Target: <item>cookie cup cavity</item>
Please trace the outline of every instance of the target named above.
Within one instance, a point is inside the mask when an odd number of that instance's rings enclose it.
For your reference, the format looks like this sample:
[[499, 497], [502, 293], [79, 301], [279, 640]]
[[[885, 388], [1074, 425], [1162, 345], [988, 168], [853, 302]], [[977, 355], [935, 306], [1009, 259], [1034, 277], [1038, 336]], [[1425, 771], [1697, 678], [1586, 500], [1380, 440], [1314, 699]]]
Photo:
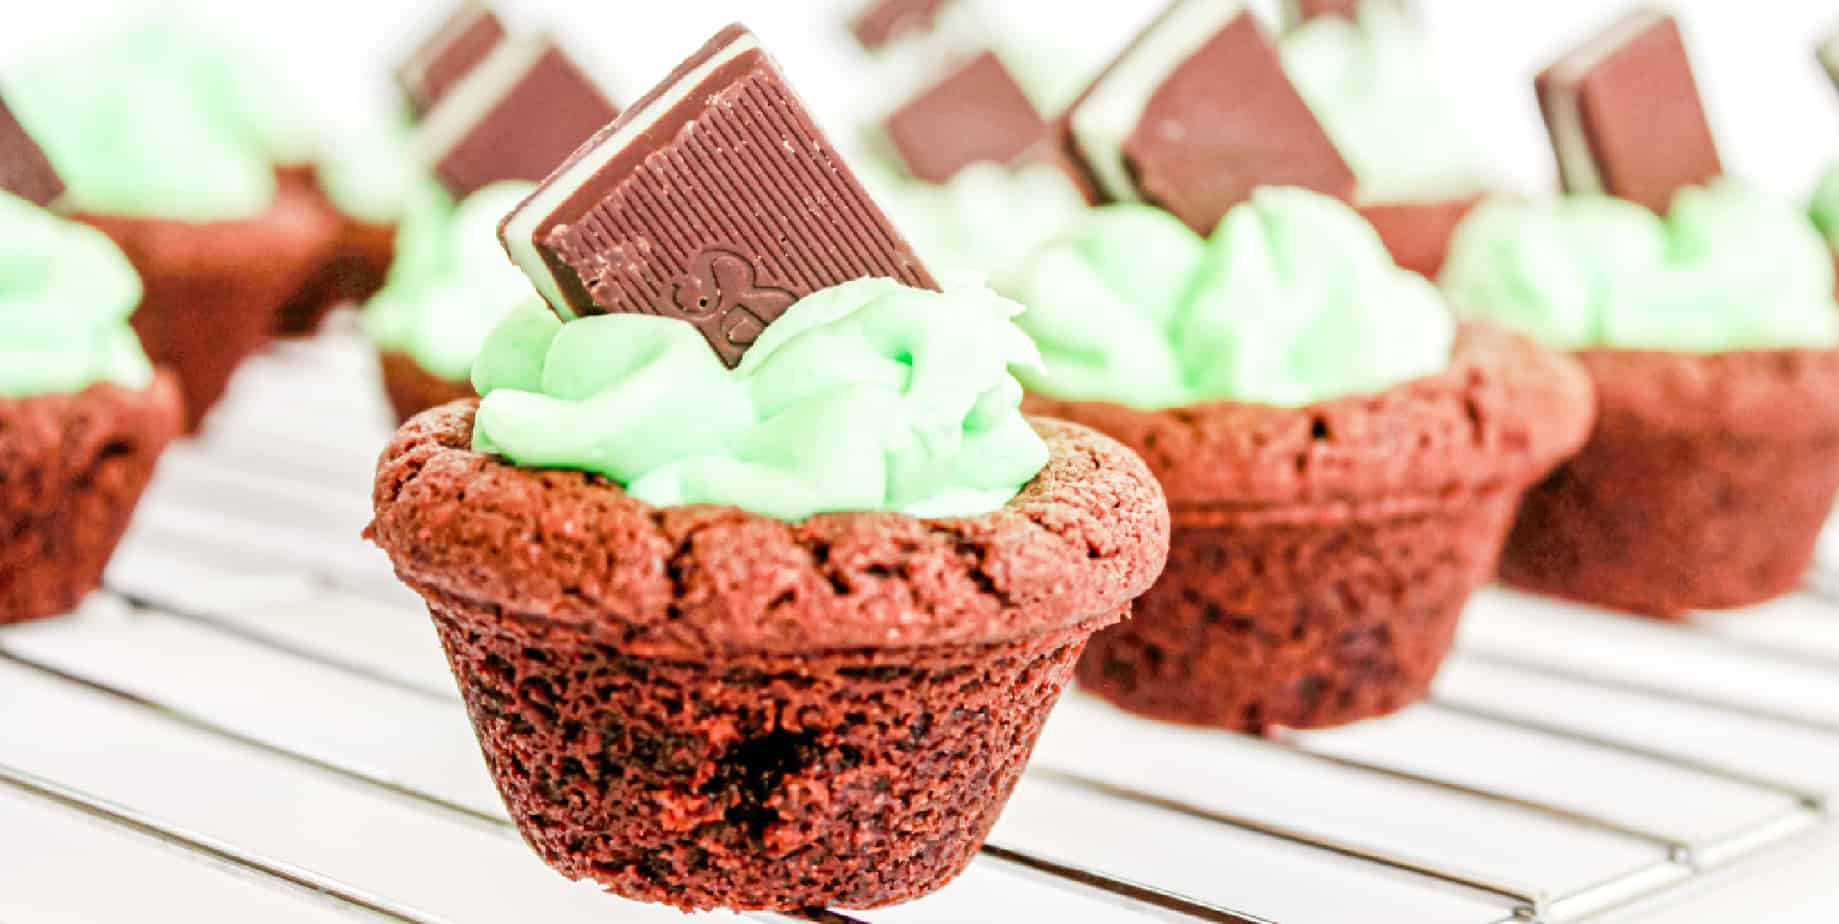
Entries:
[[107, 233], [126, 254], [142, 278], [145, 294], [131, 321], [151, 361], [175, 372], [185, 399], [188, 431], [193, 431], [222, 396], [236, 367], [268, 340], [278, 308], [331, 253], [337, 241], [337, 222], [296, 185], [285, 182], [266, 213], [246, 220], [200, 222], [87, 213], [73, 216]]
[[1839, 350], [1776, 350], [1702, 354], [1597, 349], [1575, 354], [1595, 383], [1601, 410], [1597, 427], [1580, 454], [1528, 493], [1504, 555], [1501, 574], [1508, 583], [1527, 589], [1660, 617], [1677, 617], [1692, 609], [1737, 607], [1759, 602], [1793, 589], [1804, 576], [1839, 483]]
[[1002, 510], [972, 519], [928, 520], [887, 513], [822, 515], [792, 524], [725, 507], [651, 508], [597, 475], [517, 468], [469, 449], [474, 401], [459, 401], [414, 418], [400, 432], [379, 463], [371, 537], [390, 554], [400, 577], [426, 599], [497, 785], [526, 840], [558, 871], [629, 897], [691, 909], [883, 906], [935, 890], [964, 867], [989, 831], [1091, 631], [1117, 621], [1163, 566], [1169, 522], [1160, 490], [1143, 463], [1113, 441], [1080, 427], [1036, 420], [1053, 453], [1047, 468]]
[[162, 373], [146, 389], [132, 390], [107, 383], [76, 393], [0, 399], [0, 625], [71, 612], [100, 582], [103, 571], [153, 473], [158, 456], [180, 432], [184, 418], [180, 392], [172, 376]]
[[1491, 578], [1519, 493], [1581, 445], [1593, 415], [1588, 379], [1574, 361], [1489, 325], [1464, 325], [1447, 371], [1384, 391], [1295, 409], [1220, 403], [1156, 410], [1030, 396], [1028, 410], [1093, 426], [1140, 452], [1163, 483], [1173, 515], [1172, 552], [1164, 578], [1136, 604], [1134, 617], [1095, 636], [1077, 670], [1081, 685], [1127, 709], [1160, 719], [1240, 730], [1328, 726], [1382, 714], [1421, 698], [1448, 649], [1462, 608], [1474, 589]]

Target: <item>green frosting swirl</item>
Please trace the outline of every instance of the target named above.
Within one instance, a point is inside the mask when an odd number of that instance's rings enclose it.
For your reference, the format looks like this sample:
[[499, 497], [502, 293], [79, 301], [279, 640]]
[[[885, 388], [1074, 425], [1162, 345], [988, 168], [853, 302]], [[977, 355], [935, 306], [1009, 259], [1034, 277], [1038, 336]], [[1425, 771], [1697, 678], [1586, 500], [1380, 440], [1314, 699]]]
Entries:
[[1089, 210], [1085, 199], [1073, 182], [1058, 167], [1034, 165], [1012, 170], [996, 163], [978, 163], [961, 170], [946, 185], [931, 184], [870, 171], [863, 175], [911, 243], [932, 267], [948, 270], [966, 270], [980, 273], [1000, 290], [1031, 252], [1073, 224]]
[[383, 289], [365, 306], [364, 321], [368, 335], [380, 347], [409, 354], [425, 370], [451, 381], [465, 381], [491, 330], [513, 309], [537, 298], [527, 279], [506, 256], [497, 238], [497, 226], [535, 187], [522, 181], [497, 183], [478, 190], [455, 207], [448, 195], [430, 179], [417, 187], [397, 230], [395, 258]]
[[792, 521], [823, 512], [881, 510], [927, 517], [969, 516], [998, 509], [1045, 466], [1049, 451], [1019, 410], [1023, 390], [1008, 368], [1037, 361], [1035, 349], [1011, 320], [1022, 308], [978, 286], [950, 285], [944, 293], [906, 288], [890, 280], [869, 278], [830, 288], [800, 300], [762, 334], [735, 370], [726, 369], [695, 328], [678, 320], [634, 314], [596, 316], [563, 323], [538, 305], [521, 307], [495, 329], [474, 371], [473, 384], [484, 397], [475, 421], [475, 447], [525, 466], [578, 469], [604, 474], [652, 505], [722, 504]]
[[405, 123], [385, 125], [358, 135], [337, 145], [321, 163], [317, 175], [321, 187], [335, 207], [344, 213], [374, 225], [388, 225], [401, 220], [428, 181], [428, 171], [420, 166], [412, 150], [410, 130]]
[[1824, 347], [1839, 342], [1839, 307], [1834, 304], [1834, 270], [1831, 252], [1804, 214], [1788, 203], [1743, 184], [1727, 180], [1681, 191], [1664, 219], [1631, 202], [1596, 196], [1576, 196], [1545, 203], [1489, 202], [1478, 208], [1457, 230], [1441, 281], [1447, 293], [1459, 308], [1513, 324], [1549, 343], [1570, 349], [1594, 346], [1691, 352], [1713, 352], [1782, 347]]
[[9, 75], [5, 97], [63, 175], [76, 208], [107, 213], [204, 221], [246, 218], [261, 214], [275, 195], [274, 165], [307, 162], [314, 152], [314, 130], [302, 106], [260, 60], [237, 46], [170, 19], [155, 19], [114, 32], [60, 55], [41, 59]]
[[0, 192], [0, 270], [0, 395], [16, 397], [75, 392], [104, 381], [138, 390], [152, 381], [152, 368], [127, 320], [143, 296], [140, 280], [123, 253], [104, 234], [88, 226], [60, 218], [20, 198]]
[[1839, 249], [1839, 164], [1835, 164], [1823, 177], [1816, 190], [1810, 211], [1811, 219], [1826, 237], [1830, 245], [1835, 249]]
[[1316, 17], [1282, 38], [1280, 51], [1287, 74], [1358, 177], [1364, 202], [1432, 201], [1470, 196], [1487, 185], [1471, 143], [1441, 99], [1424, 40], [1408, 15], [1388, 3], [1363, 3], [1354, 22], [1337, 16]]
[[1019, 321], [1042, 349], [1043, 369], [1022, 372], [1028, 387], [1053, 396], [1157, 408], [1220, 400], [1295, 407], [1352, 394], [1374, 392], [1448, 368], [1456, 325], [1430, 282], [1395, 266], [1375, 232], [1357, 213], [1334, 199], [1301, 189], [1266, 187], [1229, 213], [1210, 239], [1203, 239], [1164, 211], [1141, 205], [1110, 205], [1037, 252], [1019, 277], [1013, 294], [1031, 308]]

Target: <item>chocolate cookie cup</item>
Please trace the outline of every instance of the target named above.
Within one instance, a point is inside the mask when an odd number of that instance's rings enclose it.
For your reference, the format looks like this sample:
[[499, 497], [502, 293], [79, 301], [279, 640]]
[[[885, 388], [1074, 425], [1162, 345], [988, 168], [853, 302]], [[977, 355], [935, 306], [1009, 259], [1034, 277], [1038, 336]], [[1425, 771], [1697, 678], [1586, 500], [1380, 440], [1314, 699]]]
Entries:
[[340, 212], [326, 195], [315, 168], [294, 168], [280, 171], [281, 182], [292, 194], [302, 196], [337, 224], [336, 238], [323, 261], [277, 311], [275, 333], [283, 337], [301, 337], [316, 334], [327, 314], [340, 305], [362, 303], [381, 289], [395, 254], [395, 224], [377, 224]]
[[194, 431], [222, 396], [237, 366], [267, 341], [279, 306], [324, 262], [337, 244], [338, 222], [299, 187], [284, 182], [266, 213], [252, 219], [203, 222], [85, 213], [72, 216], [107, 233], [126, 254], [143, 280], [146, 295], [131, 321], [151, 361], [175, 372], [185, 399], [187, 433]]
[[1503, 558], [1501, 575], [1510, 585], [1657, 617], [1677, 618], [1694, 608], [1724, 608], [1755, 604], [1795, 588], [1812, 560], [1816, 541], [1839, 487], [1839, 349], [1786, 349], [1708, 354], [1589, 349], [1575, 354], [1597, 386], [1600, 420], [1581, 453], [1528, 493]]
[[793, 524], [726, 507], [651, 508], [598, 475], [517, 468], [470, 449], [474, 401], [450, 404], [410, 420], [381, 457], [375, 490], [376, 517], [367, 534], [390, 554], [400, 578], [425, 597], [497, 784], [525, 839], [558, 871], [629, 897], [694, 909], [886, 906], [938, 888], [968, 863], [992, 825], [1091, 632], [1118, 621], [1159, 572], [1168, 548], [1168, 511], [1145, 464], [1117, 443], [1082, 427], [1036, 420], [1052, 452], [1049, 465], [1002, 510], [973, 518], [928, 520], [892, 513], [827, 514]]
[[1574, 361], [1484, 323], [1462, 326], [1448, 371], [1386, 390], [1295, 409], [1219, 402], [1155, 411], [1029, 396], [1026, 410], [1082, 423], [1113, 436], [1142, 454], [1168, 493], [1173, 521], [1171, 562], [1161, 581], [1137, 602], [1133, 618], [1096, 635], [1077, 668], [1080, 685], [1128, 710], [1164, 720], [1239, 730], [1329, 726], [1384, 714], [1423, 696], [1450, 645], [1464, 604], [1474, 589], [1491, 579], [1519, 494], [1582, 444], [1592, 420], [1589, 380]]
[[51, 394], [22, 398], [0, 397], [0, 625], [71, 612], [96, 587], [164, 448], [180, 433], [184, 415], [178, 386], [170, 375], [161, 372], [149, 387], [137, 390], [102, 383], [73, 394]]
[[462, 399], [478, 396], [470, 383], [448, 380], [429, 371], [407, 353], [379, 347], [378, 358], [386, 395], [399, 424], [427, 410]]

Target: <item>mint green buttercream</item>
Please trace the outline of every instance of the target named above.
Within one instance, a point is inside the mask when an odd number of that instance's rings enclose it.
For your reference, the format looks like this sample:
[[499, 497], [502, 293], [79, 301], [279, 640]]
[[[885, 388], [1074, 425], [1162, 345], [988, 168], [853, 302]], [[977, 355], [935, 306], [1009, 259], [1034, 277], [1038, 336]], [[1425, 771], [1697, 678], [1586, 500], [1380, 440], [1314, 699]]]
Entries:
[[1473, 147], [1440, 96], [1423, 38], [1408, 16], [1390, 3], [1363, 3], [1354, 22], [1337, 16], [1317, 17], [1283, 37], [1280, 51], [1287, 73], [1359, 179], [1363, 202], [1430, 201], [1470, 196], [1487, 185]]
[[1830, 249], [1804, 215], [1792, 205], [1742, 183], [1724, 180], [1681, 191], [1664, 219], [1633, 203], [1604, 197], [1576, 196], [1545, 203], [1491, 202], [1481, 205], [1457, 230], [1442, 277], [1444, 289], [1459, 308], [1516, 325], [1548, 343], [1572, 349], [1592, 346], [1698, 352], [1787, 347], [1824, 347], [1839, 342], [1839, 307], [1834, 304], [1834, 270]]
[[1070, 226], [1089, 209], [1082, 194], [1064, 172], [1052, 166], [1036, 165], [1013, 169], [994, 163], [977, 163], [963, 169], [944, 185], [867, 172], [863, 175], [905, 235], [930, 266], [943, 270], [964, 270], [980, 273], [1000, 289], [1033, 250]]
[[0, 272], [0, 395], [16, 397], [75, 392], [97, 383], [110, 382], [131, 388], [145, 388], [152, 380], [152, 368], [127, 320], [143, 295], [140, 280], [126, 258], [107, 236], [89, 226], [63, 219], [19, 198], [0, 190]]
[[386, 225], [398, 222], [408, 210], [420, 187], [428, 182], [428, 171], [419, 164], [412, 150], [411, 136], [407, 126], [391, 124], [363, 133], [335, 146], [320, 164], [317, 175], [321, 187], [335, 207], [346, 214], [375, 225]]
[[1823, 177], [1816, 189], [1810, 212], [1813, 221], [1826, 237], [1830, 245], [1835, 249], [1839, 249], [1839, 164], [1835, 164]]
[[1447, 368], [1454, 339], [1454, 322], [1431, 283], [1394, 265], [1374, 230], [1350, 208], [1333, 199], [1301, 189], [1266, 187], [1229, 213], [1210, 239], [1202, 239], [1171, 215], [1144, 205], [1116, 205], [1095, 210], [1088, 219], [1035, 254], [1012, 293], [1031, 308], [1019, 321], [1041, 348], [1043, 368], [1021, 373], [1030, 388], [1059, 397], [1157, 408], [1220, 400], [1294, 407], [1351, 394], [1373, 392]]
[[606, 474], [640, 499], [658, 506], [720, 503], [791, 521], [822, 512], [882, 510], [931, 517], [969, 516], [998, 509], [1045, 466], [1049, 451], [1019, 410], [1023, 389], [1008, 370], [1037, 362], [1036, 350], [1011, 320], [1022, 308], [979, 286], [950, 284], [944, 293], [907, 288], [889, 279], [848, 282], [801, 299], [763, 333], [735, 370], [726, 369], [695, 327], [677, 320], [638, 314], [602, 315], [561, 323], [537, 304], [520, 308], [496, 327], [476, 365], [472, 384], [484, 396], [475, 422], [475, 447], [526, 466], [576, 469]]
[[248, 218], [263, 213], [275, 194], [274, 165], [306, 162], [313, 154], [314, 130], [302, 106], [263, 63], [235, 45], [173, 19], [155, 19], [115, 31], [62, 54], [34, 61], [8, 75], [5, 97], [65, 178], [73, 206], [90, 211], [203, 221]]
[[535, 187], [528, 182], [504, 182], [485, 187], [455, 206], [448, 195], [429, 179], [415, 188], [397, 231], [395, 259], [383, 288], [365, 307], [364, 322], [371, 339], [381, 347], [406, 353], [427, 371], [451, 381], [465, 381], [491, 329], [514, 308], [537, 298], [526, 277], [508, 260], [497, 239], [497, 226]]

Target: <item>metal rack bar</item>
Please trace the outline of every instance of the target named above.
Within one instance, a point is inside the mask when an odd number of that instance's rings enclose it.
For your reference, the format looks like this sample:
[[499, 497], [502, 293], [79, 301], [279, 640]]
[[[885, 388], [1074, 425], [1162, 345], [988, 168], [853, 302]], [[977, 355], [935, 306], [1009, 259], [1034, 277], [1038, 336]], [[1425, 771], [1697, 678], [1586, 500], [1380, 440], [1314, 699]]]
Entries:
[[311, 897], [404, 924], [442, 924], [440, 919], [277, 859], [260, 857], [207, 837], [156, 821], [131, 809], [13, 767], [0, 762], [0, 785], [211, 861], [291, 887]]

